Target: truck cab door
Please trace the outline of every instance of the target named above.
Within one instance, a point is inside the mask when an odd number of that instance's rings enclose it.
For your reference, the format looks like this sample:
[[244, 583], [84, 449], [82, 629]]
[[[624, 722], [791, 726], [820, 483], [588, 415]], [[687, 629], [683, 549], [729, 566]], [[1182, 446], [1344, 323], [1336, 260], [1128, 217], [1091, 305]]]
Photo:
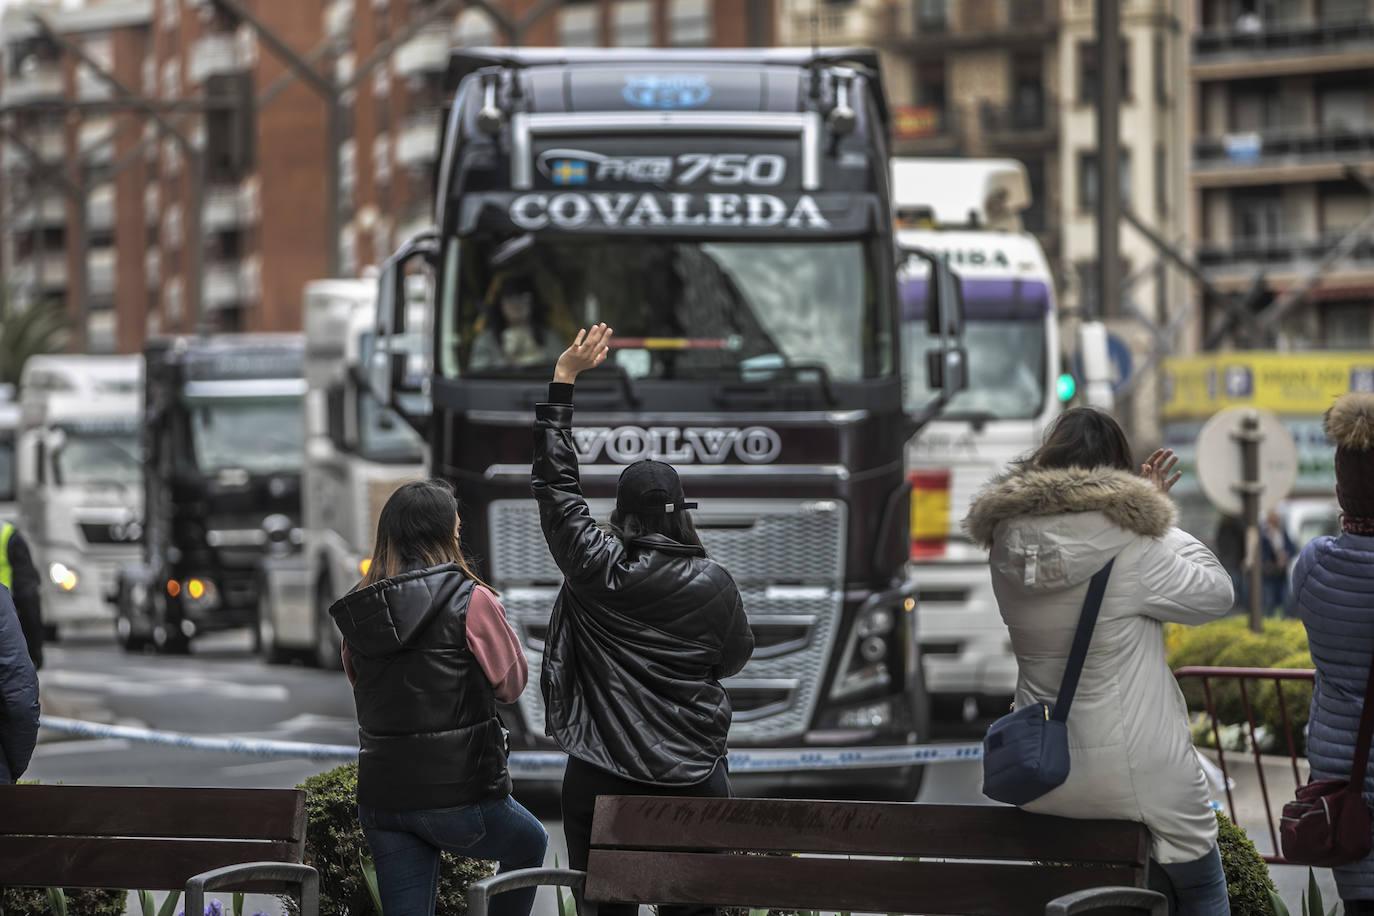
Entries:
[[[933, 401], [918, 408], [913, 420], [920, 426], [939, 414], [952, 396], [968, 386], [967, 352], [962, 343], [964, 312], [962, 283], [941, 254], [912, 246], [899, 246], [897, 256], [899, 284], [912, 281], [911, 288], [924, 300], [909, 310], [904, 302], [902, 317], [903, 329], [914, 323], [924, 323], [924, 335], [933, 345], [924, 356], [929, 388], [938, 393]], [[910, 339], [912, 335], [904, 333], [902, 338]]]
[[[424, 317], [433, 313], [433, 277], [439, 249], [437, 234], [425, 233], [412, 239], [385, 262], [380, 273], [373, 349], [364, 377], [367, 386], [380, 402], [390, 407], [408, 423], [423, 435], [426, 431], [431, 410], [428, 392], [428, 378], [430, 335], [425, 334]], [[417, 298], [425, 298], [422, 308]]]

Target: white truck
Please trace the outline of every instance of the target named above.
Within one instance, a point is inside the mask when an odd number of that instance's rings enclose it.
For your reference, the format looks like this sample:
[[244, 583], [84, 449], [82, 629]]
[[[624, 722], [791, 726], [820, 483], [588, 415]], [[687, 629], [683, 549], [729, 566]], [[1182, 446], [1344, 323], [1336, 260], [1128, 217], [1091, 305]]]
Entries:
[[[893, 193], [898, 242], [943, 254], [963, 282], [965, 322], [963, 344], [968, 354], [969, 386], [951, 398], [942, 415], [919, 432], [908, 445], [908, 470], [912, 485], [912, 569], [918, 584], [918, 637], [935, 715], [972, 717], [1004, 714], [1016, 684], [1016, 665], [991, 587], [986, 551], [965, 536], [960, 525], [975, 494], [988, 479], [1035, 448], [1062, 408], [1055, 386], [1060, 357], [1053, 279], [1043, 251], [1035, 237], [1021, 229], [1020, 212], [1031, 202], [1025, 167], [1015, 160], [950, 160], [898, 159], [893, 161]], [[903, 353], [919, 355], [929, 346], [922, 322], [907, 320]], [[917, 280], [903, 280], [900, 291], [906, 320], [924, 299]], [[907, 393], [917, 403], [934, 397], [936, 392], [918, 387]], [[919, 385], [921, 372], [907, 373]]]
[[114, 620], [110, 600], [119, 567], [137, 559], [142, 531], [140, 511], [143, 504], [139, 434], [142, 411], [142, 358], [135, 356], [41, 355], [28, 359], [20, 380], [20, 425], [15, 447], [21, 526], [39, 568], [45, 636], [54, 640], [62, 627]]
[[375, 280], [317, 280], [306, 285], [304, 309], [306, 398], [305, 403], [305, 456], [302, 474], [302, 550], [297, 554], [264, 560], [256, 643], [269, 661], [278, 662], [299, 653], [322, 668], [340, 668], [340, 637], [327, 612], [330, 605], [365, 574], [372, 550], [377, 519], [384, 502], [401, 483], [424, 477], [423, 443], [416, 431], [370, 394], [362, 379], [371, 354], [376, 311], [377, 284]]
[[5, 523], [17, 524], [19, 520], [17, 497], [15, 457], [15, 439], [19, 425], [20, 411], [18, 404], [14, 400], [14, 388], [9, 385], [0, 385], [0, 524]]

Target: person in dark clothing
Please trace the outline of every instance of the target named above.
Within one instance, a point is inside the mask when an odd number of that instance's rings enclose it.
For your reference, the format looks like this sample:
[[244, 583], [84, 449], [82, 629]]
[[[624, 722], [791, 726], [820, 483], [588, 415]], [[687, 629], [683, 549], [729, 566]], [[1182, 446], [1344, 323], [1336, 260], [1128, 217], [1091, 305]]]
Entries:
[[[569, 756], [562, 789], [562, 809], [570, 866], [586, 869], [595, 797], [608, 794], [729, 797], [730, 786], [724, 758], [732, 708], [720, 680], [740, 671], [753, 653], [754, 640], [737, 586], [727, 571], [708, 557], [694, 528], [678, 473], [668, 464], [648, 459], [629, 465], [619, 478], [615, 509], [605, 530], [592, 519], [582, 494], [572, 430], [572, 397], [576, 375], [605, 361], [612, 330], [601, 324], [582, 331], [558, 359], [547, 402], [536, 406], [532, 483], [547, 544], [565, 578], [551, 613], [541, 678], [547, 731]], [[600, 916], [633, 916], [635, 906], [602, 904]], [[661, 914], [712, 913], [712, 908], [666, 907]]]
[[18, 781], [27, 768], [36, 745], [39, 722], [39, 691], [35, 669], [28, 653], [17, 613], [7, 588], [0, 586], [0, 786]]
[[1231, 578], [1237, 606], [1243, 606], [1246, 601], [1247, 585], [1244, 571], [1246, 531], [1244, 522], [1238, 517], [1230, 514], [1221, 516], [1214, 540], [1214, 554]]
[[1287, 614], [1289, 563], [1297, 555], [1297, 548], [1276, 510], [1269, 510], [1260, 528], [1262, 591], [1263, 598], [1262, 611], [1265, 615], [1276, 613], [1281, 616]]
[[11, 523], [0, 523], [0, 585], [10, 590], [17, 611], [29, 654], [35, 670], [40, 669], [43, 663], [43, 633], [39, 575], [26, 541]]
[[[404, 484], [390, 497], [380, 514], [371, 565], [361, 584], [329, 609], [342, 634], [344, 668], [353, 686], [359, 724], [358, 810], [360, 822], [375, 863], [383, 911], [389, 916], [434, 916], [441, 851], [500, 862], [500, 872], [542, 865], [548, 837], [539, 820], [511, 797], [507, 740], [495, 703], [515, 701], [526, 684], [529, 668], [496, 594], [473, 573], [461, 551], [457, 505], [451, 486], [438, 480]], [[494, 897], [491, 912], [500, 916], [529, 916], [536, 891], [530, 887]]]

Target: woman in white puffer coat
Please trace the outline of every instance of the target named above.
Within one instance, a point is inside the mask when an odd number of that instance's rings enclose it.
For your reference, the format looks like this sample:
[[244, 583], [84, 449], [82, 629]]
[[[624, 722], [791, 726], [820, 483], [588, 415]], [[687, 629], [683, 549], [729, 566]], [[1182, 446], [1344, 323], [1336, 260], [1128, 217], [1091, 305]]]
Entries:
[[1231, 577], [1206, 547], [1174, 526], [1176, 512], [1166, 493], [1177, 479], [1172, 452], [1157, 451], [1136, 476], [1125, 434], [1109, 415], [1082, 407], [1062, 414], [1039, 450], [987, 486], [976, 499], [964, 524], [974, 540], [989, 547], [993, 585], [1019, 667], [1016, 705], [1055, 701], [1091, 577], [1115, 558], [1068, 722], [1070, 773], [1065, 783], [1024, 807], [1030, 811], [1076, 818], [1115, 818], [1144, 822], [1152, 834], [1152, 885], [1171, 898], [1171, 911], [1187, 916], [1229, 914], [1226, 886], [1217, 844], [1217, 827], [1203, 771], [1192, 746], [1184, 700], [1165, 659], [1163, 622], [1201, 623], [1225, 614], [1233, 605]]

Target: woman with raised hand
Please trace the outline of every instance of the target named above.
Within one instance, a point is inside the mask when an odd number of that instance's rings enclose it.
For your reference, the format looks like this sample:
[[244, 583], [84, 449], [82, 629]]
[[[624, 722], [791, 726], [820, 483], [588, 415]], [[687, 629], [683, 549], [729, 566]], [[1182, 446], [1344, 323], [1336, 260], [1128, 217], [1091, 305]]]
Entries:
[[[548, 732], [569, 756], [561, 797], [569, 862], [573, 868], [586, 869], [593, 811], [597, 795], [655, 795], [728, 797], [731, 793], [724, 757], [732, 707], [720, 680], [741, 671], [755, 645], [737, 586], [727, 571], [706, 555], [689, 513], [697, 504], [687, 501], [677, 472], [667, 463], [646, 459], [627, 466], [618, 479], [616, 505], [604, 529], [593, 520], [582, 494], [572, 428], [574, 384], [578, 374], [606, 360], [612, 331], [602, 323], [581, 332], [558, 360], [546, 403], [536, 406], [532, 481], [547, 544], [565, 579], [552, 611], [541, 677]], [[599, 916], [633, 915], [637, 907], [601, 904]], [[661, 907], [662, 914], [711, 913], [713, 908]]]
[[1067, 722], [1070, 765], [1066, 782], [1022, 806], [1030, 811], [1075, 818], [1143, 821], [1152, 835], [1151, 887], [1167, 895], [1171, 912], [1187, 916], [1227, 916], [1229, 905], [1217, 840], [1218, 828], [1203, 770], [1194, 750], [1183, 696], [1164, 657], [1163, 622], [1201, 623], [1224, 615], [1234, 603], [1230, 576], [1205, 546], [1175, 526], [1176, 511], [1167, 493], [1180, 476], [1171, 451], [1156, 450], [1136, 475], [1127, 438], [1113, 417], [1088, 407], [1065, 411], [1036, 452], [990, 484], [976, 499], [964, 524], [974, 540], [989, 547], [993, 586], [1018, 664], [1017, 707], [1056, 701], [1092, 577], [1113, 561]]
[[[390, 497], [380, 514], [371, 564], [360, 586], [331, 606], [330, 613], [343, 635], [344, 667], [353, 686], [359, 724], [358, 808], [360, 821], [375, 864], [383, 912], [388, 916], [431, 916], [435, 911], [441, 851], [500, 863], [500, 872], [542, 865], [548, 838], [539, 820], [512, 798], [505, 735], [495, 702], [514, 702], [528, 681], [527, 662], [495, 593], [475, 575], [462, 553], [457, 500], [446, 481], [433, 480], [404, 484]], [[529, 916], [536, 891], [532, 888], [503, 893], [492, 900], [491, 913], [501, 916]]]

